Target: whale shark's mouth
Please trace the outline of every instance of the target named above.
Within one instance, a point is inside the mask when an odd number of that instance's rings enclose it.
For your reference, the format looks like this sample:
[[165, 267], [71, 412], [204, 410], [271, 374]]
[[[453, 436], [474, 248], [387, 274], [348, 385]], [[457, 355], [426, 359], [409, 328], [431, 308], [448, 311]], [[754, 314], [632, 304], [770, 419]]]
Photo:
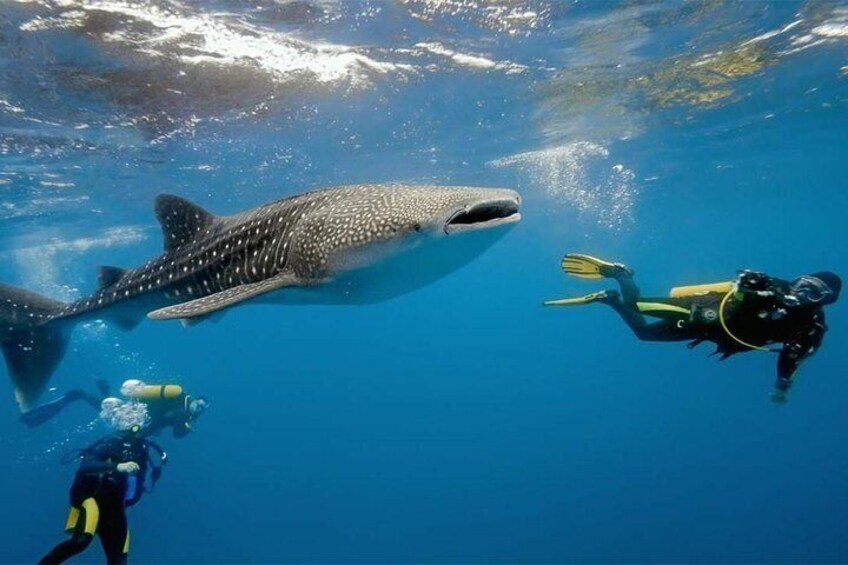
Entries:
[[444, 229], [445, 233], [450, 234], [454, 233], [487, 229], [520, 221], [521, 217], [519, 210], [520, 203], [518, 199], [509, 199], [505, 200], [491, 201], [476, 204], [458, 211], [451, 216], [445, 224]]

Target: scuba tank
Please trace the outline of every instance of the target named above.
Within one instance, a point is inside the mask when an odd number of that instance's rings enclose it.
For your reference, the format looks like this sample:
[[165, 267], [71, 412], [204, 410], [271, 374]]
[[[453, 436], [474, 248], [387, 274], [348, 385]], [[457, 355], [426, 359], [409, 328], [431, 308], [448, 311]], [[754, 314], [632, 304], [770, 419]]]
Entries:
[[725, 282], [713, 283], [675, 287], [670, 290], [669, 296], [672, 298], [680, 298], [703, 295], [710, 293], [718, 293], [725, 294], [733, 288], [734, 283], [730, 280]]
[[173, 399], [178, 397], [183, 394], [183, 387], [171, 384], [165, 385], [147, 385], [139, 382], [139, 386], [127, 386], [122, 388], [122, 393], [126, 396], [133, 399], [145, 401], [160, 399]]
[[138, 489], [138, 475], [134, 474], [128, 476], [126, 482], [126, 489], [124, 495], [124, 501], [127, 505], [131, 505], [138, 501], [136, 497]]

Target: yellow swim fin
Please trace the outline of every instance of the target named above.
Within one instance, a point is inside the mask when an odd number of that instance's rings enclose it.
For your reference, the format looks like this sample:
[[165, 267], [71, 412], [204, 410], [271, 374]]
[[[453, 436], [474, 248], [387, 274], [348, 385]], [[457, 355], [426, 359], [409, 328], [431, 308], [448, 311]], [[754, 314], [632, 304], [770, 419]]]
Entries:
[[564, 256], [561, 262], [561, 267], [565, 273], [576, 277], [593, 280], [613, 277], [616, 272], [622, 269], [629, 273], [631, 272], [627, 267], [619, 263], [610, 262], [584, 254], [570, 253]]
[[611, 297], [612, 293], [609, 291], [604, 290], [588, 294], [580, 297], [568, 298], [545, 301], [542, 305], [546, 306], [576, 306], [588, 304]]

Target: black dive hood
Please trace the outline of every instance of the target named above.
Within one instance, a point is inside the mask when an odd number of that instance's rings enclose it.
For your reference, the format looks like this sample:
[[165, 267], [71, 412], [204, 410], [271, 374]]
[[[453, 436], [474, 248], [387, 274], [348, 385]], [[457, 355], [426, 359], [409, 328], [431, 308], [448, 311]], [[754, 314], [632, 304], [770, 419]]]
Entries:
[[792, 294], [796, 296], [802, 303], [824, 305], [828, 305], [834, 303], [838, 300], [842, 285], [841, 278], [834, 273], [825, 271], [802, 276], [792, 282]]

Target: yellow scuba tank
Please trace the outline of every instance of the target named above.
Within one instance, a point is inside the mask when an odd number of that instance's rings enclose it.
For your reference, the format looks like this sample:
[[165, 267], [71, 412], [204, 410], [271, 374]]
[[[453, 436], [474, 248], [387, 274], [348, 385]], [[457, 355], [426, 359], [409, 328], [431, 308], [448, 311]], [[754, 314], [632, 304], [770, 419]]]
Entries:
[[717, 293], [726, 294], [732, 290], [734, 284], [731, 280], [726, 282], [711, 283], [696, 285], [675, 287], [670, 290], [670, 298], [680, 298], [696, 296], [712, 293]]
[[183, 392], [181, 385], [170, 385], [146, 385], [135, 388], [128, 392], [127, 396], [139, 400], [171, 399], [179, 397]]

